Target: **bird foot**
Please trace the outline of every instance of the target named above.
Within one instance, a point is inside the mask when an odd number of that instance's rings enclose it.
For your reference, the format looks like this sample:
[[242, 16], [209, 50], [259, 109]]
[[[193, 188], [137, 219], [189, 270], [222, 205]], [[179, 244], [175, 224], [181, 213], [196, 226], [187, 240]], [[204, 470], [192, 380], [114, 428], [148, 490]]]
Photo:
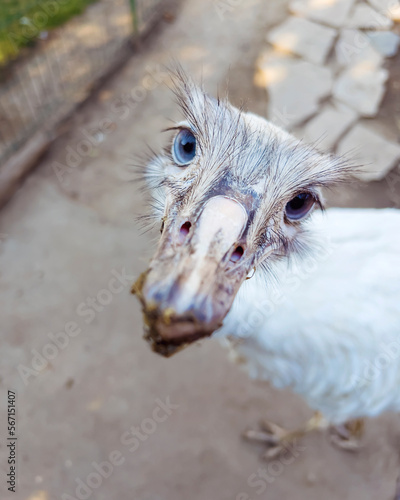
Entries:
[[255, 430], [251, 429], [244, 432], [243, 437], [248, 440], [265, 444], [267, 447], [267, 451], [261, 456], [266, 459], [273, 459], [283, 451], [287, 442], [287, 437], [290, 433], [276, 424], [266, 420], [260, 422], [261, 430]]
[[[243, 437], [248, 440], [253, 441], [260, 442], [268, 446], [267, 450], [261, 457], [267, 460], [274, 459], [282, 453], [293, 447], [297, 439], [303, 437], [307, 432], [321, 427], [323, 417], [317, 413], [307, 423], [304, 427], [294, 431], [288, 431], [273, 422], [266, 420], [261, 421], [260, 424], [261, 430], [248, 430], [244, 432]], [[297, 450], [301, 451], [306, 448], [296, 445]]]
[[357, 451], [362, 448], [361, 439], [364, 429], [364, 421], [361, 419], [357, 419], [338, 426], [332, 426], [330, 429], [330, 440], [332, 444], [341, 449], [348, 451]]

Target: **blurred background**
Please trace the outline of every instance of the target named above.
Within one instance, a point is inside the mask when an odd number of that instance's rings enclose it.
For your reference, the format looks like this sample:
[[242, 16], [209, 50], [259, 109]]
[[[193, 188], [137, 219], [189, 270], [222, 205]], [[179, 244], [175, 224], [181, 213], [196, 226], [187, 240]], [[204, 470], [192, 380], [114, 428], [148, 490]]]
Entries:
[[[251, 381], [229, 359], [216, 340], [203, 341], [166, 360], [152, 353], [142, 338], [142, 321], [137, 300], [129, 294], [131, 284], [145, 267], [154, 248], [157, 231], [144, 232], [135, 219], [143, 212], [144, 201], [135, 180], [134, 158], [164, 145], [161, 131], [179, 116], [166, 67], [177, 61], [213, 95], [229, 93], [230, 101], [267, 118], [323, 150], [346, 154], [366, 166], [355, 182], [326, 194], [329, 206], [400, 207], [400, 99], [400, 3], [390, 0], [96, 0], [0, 0], [0, 250], [1, 268], [0, 301], [2, 340], [0, 375], [1, 437], [7, 427], [7, 390], [17, 393], [18, 484], [16, 493], [8, 491], [4, 472], [0, 486], [1, 498], [33, 500], [72, 499], [196, 500], [305, 499], [391, 499], [399, 469], [400, 421], [391, 414], [369, 422], [364, 448], [356, 457], [333, 448], [323, 434], [308, 435], [294, 461], [276, 469], [259, 460], [262, 449], [241, 440], [240, 433], [264, 416], [291, 428], [303, 423], [311, 411], [290, 391], [275, 391], [265, 383]], [[6, 472], [8, 452], [5, 439], [0, 440], [0, 469]]]

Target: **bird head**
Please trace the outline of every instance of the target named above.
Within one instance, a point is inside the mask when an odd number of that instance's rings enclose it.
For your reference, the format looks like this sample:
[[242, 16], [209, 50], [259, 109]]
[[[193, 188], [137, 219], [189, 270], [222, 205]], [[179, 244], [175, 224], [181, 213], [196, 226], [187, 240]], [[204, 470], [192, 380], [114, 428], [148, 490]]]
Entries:
[[170, 128], [172, 140], [163, 153], [154, 157], [146, 167], [145, 176], [153, 197], [153, 216], [161, 225], [161, 236], [155, 253], [148, 268], [134, 285], [132, 291], [137, 294], [142, 304], [146, 332], [145, 336], [156, 352], [168, 356], [183, 346], [203, 337], [209, 336], [222, 325], [240, 287], [253, 270], [267, 271], [271, 263], [307, 248], [307, 220], [315, 208], [322, 208], [321, 189], [343, 180], [349, 176], [352, 167], [342, 159], [321, 153], [297, 140], [286, 132], [264, 119], [236, 108], [224, 101], [211, 97], [178, 70], [175, 92], [184, 119]]

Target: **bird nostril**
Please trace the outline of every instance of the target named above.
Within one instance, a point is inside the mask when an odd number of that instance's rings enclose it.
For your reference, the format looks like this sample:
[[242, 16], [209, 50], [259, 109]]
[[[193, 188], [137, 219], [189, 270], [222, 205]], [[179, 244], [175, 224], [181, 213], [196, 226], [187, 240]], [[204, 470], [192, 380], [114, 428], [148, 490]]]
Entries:
[[183, 243], [185, 240], [190, 231], [191, 225], [191, 223], [187, 221], [181, 227], [179, 233], [180, 242]]
[[231, 262], [235, 263], [239, 261], [243, 255], [244, 251], [244, 250], [242, 246], [238, 246], [234, 251], [231, 256], [230, 259]]

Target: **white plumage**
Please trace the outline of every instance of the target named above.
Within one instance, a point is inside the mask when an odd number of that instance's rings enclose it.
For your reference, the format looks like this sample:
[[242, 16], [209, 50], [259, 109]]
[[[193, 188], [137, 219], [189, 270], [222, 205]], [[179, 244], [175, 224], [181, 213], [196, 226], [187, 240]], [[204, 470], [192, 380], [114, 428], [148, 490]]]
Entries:
[[259, 279], [256, 272], [254, 277], [243, 284], [219, 334], [229, 335], [238, 340], [233, 343], [236, 356], [245, 363], [251, 377], [268, 380], [277, 388], [290, 387], [305, 399], [311, 408], [320, 411], [332, 424], [339, 424], [358, 417], [374, 416], [389, 410], [400, 411], [400, 211], [393, 209], [330, 209], [323, 213], [314, 213], [310, 223], [316, 235], [320, 235], [320, 244], [313, 255], [303, 261], [299, 260], [289, 265], [286, 260], [275, 264], [280, 286], [266, 283], [264, 278]]

